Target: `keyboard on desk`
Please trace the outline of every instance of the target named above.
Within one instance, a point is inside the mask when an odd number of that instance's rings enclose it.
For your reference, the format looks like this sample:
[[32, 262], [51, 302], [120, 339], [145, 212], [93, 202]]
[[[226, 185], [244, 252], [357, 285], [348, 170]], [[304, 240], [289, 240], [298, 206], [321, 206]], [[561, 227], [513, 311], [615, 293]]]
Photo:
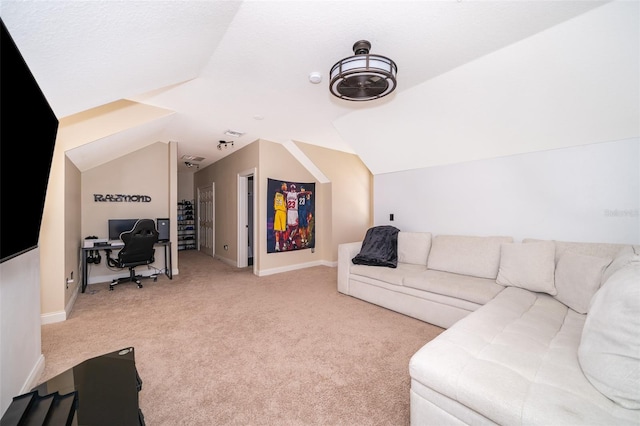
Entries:
[[124, 246], [124, 242], [121, 240], [109, 240], [108, 243], [110, 247], [122, 247]]

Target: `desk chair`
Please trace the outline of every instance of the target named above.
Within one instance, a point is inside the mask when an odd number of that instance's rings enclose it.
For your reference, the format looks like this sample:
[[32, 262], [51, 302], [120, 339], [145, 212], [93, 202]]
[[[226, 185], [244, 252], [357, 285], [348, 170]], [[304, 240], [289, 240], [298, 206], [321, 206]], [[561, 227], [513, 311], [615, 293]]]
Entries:
[[157, 275], [154, 274], [148, 277], [140, 275], [136, 275], [135, 266], [148, 265], [155, 261], [154, 257], [155, 251], [154, 246], [158, 241], [158, 232], [155, 226], [155, 221], [151, 219], [141, 219], [137, 221], [132, 230], [121, 233], [120, 238], [124, 243], [123, 247], [118, 253], [117, 259], [111, 258], [110, 254], [111, 250], [107, 250], [107, 260], [109, 265], [120, 269], [129, 268], [129, 276], [115, 279], [112, 282], [109, 286], [109, 290], [113, 290], [114, 286], [123, 282], [135, 282], [139, 289], [143, 287], [140, 280], [144, 278], [152, 278], [157, 282]]

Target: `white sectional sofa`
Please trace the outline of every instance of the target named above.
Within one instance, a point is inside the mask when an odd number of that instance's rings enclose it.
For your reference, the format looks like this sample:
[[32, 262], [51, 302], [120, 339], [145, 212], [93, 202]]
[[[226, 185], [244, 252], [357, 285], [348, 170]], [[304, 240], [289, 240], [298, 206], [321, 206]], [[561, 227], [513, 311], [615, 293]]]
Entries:
[[411, 425], [475, 424], [598, 425], [640, 425], [640, 246], [534, 240], [514, 242], [512, 237], [435, 235], [425, 232], [399, 232], [397, 236], [397, 268], [353, 264], [352, 260], [360, 251], [363, 242], [342, 244], [339, 248], [338, 273], [338, 291], [447, 329], [413, 355], [409, 364], [410, 382]]

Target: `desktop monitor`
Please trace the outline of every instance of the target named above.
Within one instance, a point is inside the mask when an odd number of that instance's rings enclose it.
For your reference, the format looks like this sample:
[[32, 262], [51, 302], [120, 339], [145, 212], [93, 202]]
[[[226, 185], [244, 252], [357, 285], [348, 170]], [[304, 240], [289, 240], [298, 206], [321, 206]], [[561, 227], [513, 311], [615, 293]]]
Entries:
[[108, 219], [108, 240], [119, 240], [121, 232], [126, 232], [132, 230], [138, 220], [139, 219]]

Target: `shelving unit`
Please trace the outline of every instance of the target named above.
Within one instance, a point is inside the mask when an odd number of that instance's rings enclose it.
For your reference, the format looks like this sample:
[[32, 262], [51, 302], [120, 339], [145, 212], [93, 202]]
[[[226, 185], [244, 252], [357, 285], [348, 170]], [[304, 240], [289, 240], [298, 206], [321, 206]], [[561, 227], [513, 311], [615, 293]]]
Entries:
[[178, 209], [177, 213], [178, 219], [178, 226], [177, 230], [178, 236], [178, 250], [191, 250], [196, 249], [195, 214], [194, 204], [193, 200], [183, 200], [178, 203]]

